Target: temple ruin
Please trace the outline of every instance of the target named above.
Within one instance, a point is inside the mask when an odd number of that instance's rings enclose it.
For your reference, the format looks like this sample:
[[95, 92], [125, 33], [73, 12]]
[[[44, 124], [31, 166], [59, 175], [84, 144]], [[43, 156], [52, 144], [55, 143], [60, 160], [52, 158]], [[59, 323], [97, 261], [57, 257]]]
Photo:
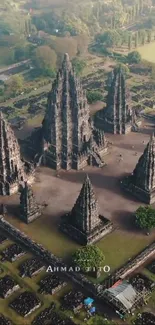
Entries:
[[21, 159], [20, 150], [19, 144], [11, 127], [9, 123], [3, 117], [2, 113], [0, 113], [0, 195], [11, 195], [14, 193], [18, 192], [19, 183], [25, 181], [23, 180], [28, 180], [29, 183], [32, 183], [34, 180], [34, 170], [33, 165]]
[[62, 217], [60, 225], [60, 229], [65, 233], [70, 236], [82, 245], [86, 245], [94, 243], [100, 239], [108, 233], [112, 231], [112, 223], [106, 218], [99, 214], [99, 208], [97, 199], [96, 199], [93, 187], [88, 176], [87, 175], [79, 195], [73, 208], [71, 212]]
[[[95, 165], [101, 167], [105, 164], [103, 158], [103, 157], [107, 152], [107, 144], [103, 130], [99, 130], [94, 127], [93, 122], [90, 117], [90, 112], [86, 97], [86, 93], [83, 89], [80, 80], [76, 76], [73, 70], [68, 54], [65, 54], [61, 69], [59, 71], [48, 96], [47, 107], [41, 129], [36, 131], [32, 136], [29, 144], [37, 149], [34, 153], [35, 158], [38, 164], [42, 164], [57, 170], [62, 169], [75, 169], [79, 170], [87, 165]], [[39, 144], [35, 144], [37, 140]]]
[[155, 200], [155, 141], [154, 134], [153, 134], [150, 139], [144, 151], [144, 152], [139, 159], [137, 164], [132, 174], [127, 177], [124, 178], [121, 182], [121, 187], [139, 199], [139, 200], [148, 204], [152, 204]]
[[126, 134], [132, 131], [137, 131], [138, 127], [140, 126], [141, 122], [138, 118], [133, 110], [129, 107], [130, 101], [130, 97], [129, 92], [126, 85], [126, 80], [125, 75], [121, 67], [117, 67], [111, 73], [110, 77], [108, 81], [108, 91], [106, 107], [96, 113], [95, 118], [95, 125], [100, 129], [110, 133], [117, 134]]
[[37, 203], [36, 202], [33, 192], [32, 187], [25, 182], [24, 186], [21, 187], [20, 192], [20, 219], [28, 224], [29, 223], [41, 216], [41, 211]]

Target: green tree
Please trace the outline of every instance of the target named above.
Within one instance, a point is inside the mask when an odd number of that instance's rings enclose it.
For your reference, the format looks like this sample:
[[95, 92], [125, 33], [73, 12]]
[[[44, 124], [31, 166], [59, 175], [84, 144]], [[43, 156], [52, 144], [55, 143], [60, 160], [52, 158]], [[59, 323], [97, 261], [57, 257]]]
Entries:
[[89, 104], [91, 104], [97, 101], [102, 101], [103, 99], [103, 95], [100, 91], [94, 90], [89, 90], [91, 91], [87, 91], [87, 99]]
[[120, 44], [121, 42], [121, 37], [119, 33], [115, 31], [111, 30], [109, 30], [107, 31], [102, 34], [100, 34], [96, 36], [96, 40], [98, 44], [103, 45], [107, 47], [111, 48]]
[[147, 33], [148, 42], [150, 43], [152, 39], [152, 31], [150, 30], [148, 30]]
[[131, 50], [132, 48], [132, 34], [129, 35], [128, 44], [128, 49]]
[[81, 75], [83, 71], [83, 70], [86, 66], [86, 62], [84, 60], [80, 59], [77, 57], [76, 57], [72, 59], [72, 64], [75, 71], [77, 75]]
[[75, 39], [71, 37], [57, 37], [49, 41], [49, 43], [52, 49], [56, 52], [60, 59], [62, 59], [65, 53], [68, 53], [71, 59], [76, 56], [77, 52], [77, 43], [76, 39]]
[[24, 84], [24, 79], [22, 75], [13, 75], [6, 83], [6, 89], [7, 93], [11, 95], [15, 95], [21, 92], [23, 88]]
[[134, 52], [130, 52], [127, 57], [127, 60], [129, 64], [136, 64], [140, 63], [142, 59], [140, 53], [137, 51], [132, 51]]
[[146, 31], [143, 29], [138, 31], [139, 35], [139, 39], [141, 44], [144, 45], [146, 41]]
[[18, 62], [23, 60], [29, 57], [29, 47], [27, 46], [28, 47], [17, 46], [14, 51], [15, 61]]
[[77, 42], [77, 50], [78, 54], [85, 54], [87, 51], [88, 50], [89, 38], [86, 34], [82, 34], [80, 35], [79, 35], [75, 38]]
[[97, 269], [97, 268], [102, 266], [103, 265], [104, 257], [103, 253], [97, 246], [93, 245], [88, 245], [90, 246], [83, 247], [79, 249], [73, 254], [72, 258], [73, 264], [81, 268], [80, 269], [84, 272], [85, 272], [89, 271], [88, 270], [89, 267], [91, 272], [92, 269]]
[[135, 217], [135, 222], [137, 226], [141, 229], [149, 231], [154, 228], [155, 228], [155, 209], [154, 209], [150, 206], [143, 207], [141, 206], [136, 210]]
[[34, 50], [32, 60], [34, 65], [43, 75], [47, 75], [52, 77], [54, 74], [54, 73], [56, 66], [57, 60], [57, 56], [54, 50], [53, 50], [48, 46], [41, 46]]
[[120, 69], [120, 67], [123, 72], [126, 77], [130, 72], [130, 71], [127, 65], [126, 65], [122, 63], [118, 63], [115, 68], [116, 69]]
[[88, 321], [88, 325], [117, 325], [116, 322], [114, 322], [111, 320], [104, 319], [104, 318], [100, 316], [96, 316], [92, 318]]
[[135, 34], [135, 48], [139, 47], [138, 46], [139, 40], [139, 35], [137, 31]]

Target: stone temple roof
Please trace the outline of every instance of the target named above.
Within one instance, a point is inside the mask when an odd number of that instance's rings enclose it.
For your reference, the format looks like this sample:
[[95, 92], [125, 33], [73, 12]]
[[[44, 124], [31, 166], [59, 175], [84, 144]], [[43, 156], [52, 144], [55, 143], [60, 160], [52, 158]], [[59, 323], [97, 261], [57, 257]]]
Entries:
[[138, 162], [133, 172], [134, 183], [139, 187], [147, 191], [150, 191], [155, 188], [155, 139], [154, 134], [152, 134], [148, 143], [141, 157], [140, 157]]
[[100, 222], [99, 213], [98, 201], [97, 200], [94, 192], [93, 187], [89, 178], [88, 175], [87, 175], [83, 184], [82, 188], [75, 204], [71, 212], [72, 223], [82, 231], [85, 232], [89, 232], [93, 230]]
[[0, 113], [0, 180], [3, 182], [8, 181], [15, 173], [24, 174], [23, 164], [21, 160], [20, 152], [20, 148], [18, 142], [12, 129], [10, 125], [5, 119], [1, 111]]

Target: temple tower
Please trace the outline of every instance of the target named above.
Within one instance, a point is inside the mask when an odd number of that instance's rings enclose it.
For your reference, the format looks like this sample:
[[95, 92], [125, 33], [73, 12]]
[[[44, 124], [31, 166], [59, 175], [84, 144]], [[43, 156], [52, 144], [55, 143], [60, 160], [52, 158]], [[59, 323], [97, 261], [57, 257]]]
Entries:
[[23, 187], [21, 188], [20, 193], [21, 191], [20, 198], [20, 216], [21, 220], [22, 220], [28, 224], [29, 223], [41, 216], [41, 211], [39, 208], [39, 207], [36, 202], [32, 189], [32, 187], [25, 182]]
[[153, 134], [150, 139], [143, 153], [139, 159], [137, 164], [132, 174], [122, 180], [121, 185], [124, 188], [133, 195], [137, 197], [139, 200], [148, 204], [152, 204], [155, 200], [155, 141], [154, 134]]
[[126, 82], [124, 73], [121, 67], [118, 67], [114, 69], [113, 73], [111, 73], [111, 80], [110, 84], [108, 84], [107, 104], [105, 109], [103, 109], [96, 113], [95, 120], [95, 124], [98, 128], [103, 129], [107, 132], [109, 132], [115, 134], [125, 134], [131, 131], [132, 127], [132, 113], [130, 109], [129, 108], [129, 94], [126, 86]]
[[[58, 73], [48, 97], [47, 107], [44, 119], [42, 125], [43, 146], [42, 155], [42, 162], [46, 165], [55, 169], [78, 169], [82, 168], [93, 161], [94, 164], [103, 166], [102, 156], [107, 152], [107, 145], [103, 131], [99, 131], [103, 134], [98, 133], [98, 137], [97, 142], [94, 133], [93, 124], [90, 118], [90, 112], [86, 97], [86, 93], [83, 89], [80, 80], [76, 76], [73, 70], [68, 54], [65, 54], [62, 66]], [[90, 139], [92, 135], [94, 139], [93, 146], [90, 149]], [[89, 159], [91, 155], [94, 159]]]
[[1, 112], [0, 113], [0, 195], [10, 195], [14, 193], [18, 192], [18, 187], [20, 182], [24, 181], [26, 178], [31, 184], [34, 180], [34, 177], [31, 166], [30, 164], [21, 160], [20, 151], [19, 145], [17, 140], [12, 129], [9, 124], [4, 118]]
[[92, 185], [88, 176], [87, 175], [79, 195], [73, 208], [70, 213], [62, 217], [62, 221], [60, 227], [62, 231], [66, 233], [80, 243], [84, 245], [90, 244], [97, 241], [112, 230], [112, 225], [110, 221], [99, 214], [99, 209], [98, 202], [95, 195]]
[[99, 214], [99, 208], [97, 199], [96, 199], [94, 191], [92, 185], [88, 176], [87, 176], [85, 180], [79, 195], [75, 204], [71, 212], [71, 216], [73, 216], [73, 218], [71, 217], [70, 221], [72, 225], [76, 227], [81, 231], [85, 233], [89, 233], [100, 223]]

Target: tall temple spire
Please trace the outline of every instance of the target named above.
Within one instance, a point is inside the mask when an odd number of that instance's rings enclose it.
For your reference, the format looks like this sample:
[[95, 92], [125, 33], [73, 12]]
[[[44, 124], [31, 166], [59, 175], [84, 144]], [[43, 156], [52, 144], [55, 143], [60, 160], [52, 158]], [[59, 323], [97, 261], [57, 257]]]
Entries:
[[126, 83], [126, 79], [122, 68], [121, 66], [117, 67], [116, 67], [111, 75], [111, 81], [108, 85], [107, 105], [106, 108], [96, 113], [95, 120], [95, 124], [101, 129], [103, 129], [108, 132], [115, 134], [125, 134], [131, 131], [132, 129], [132, 112], [129, 108], [129, 93], [127, 89]]
[[[47, 107], [42, 125], [42, 134], [45, 141], [44, 144], [43, 151], [45, 164], [55, 169], [79, 169], [90, 163], [92, 160], [95, 164], [95, 154], [93, 154], [93, 160], [89, 159], [91, 154], [90, 151], [90, 139], [92, 134], [94, 136], [90, 118], [90, 112], [86, 97], [86, 93], [83, 89], [80, 79], [76, 77], [67, 53], [66, 53], [63, 60], [61, 69], [58, 71], [57, 76], [52, 86], [51, 92], [49, 93]], [[103, 136], [96, 132], [95, 135], [99, 135], [99, 139], [94, 138], [95, 143], [98, 139], [98, 143], [94, 144], [93, 151], [97, 152], [98, 156], [106, 154], [107, 148], [107, 144], [104, 137], [104, 132], [101, 132]], [[96, 165], [98, 165], [99, 160], [101, 166], [104, 164], [101, 156]], [[105, 140], [101, 142], [101, 138]]]
[[95, 196], [94, 190], [88, 175], [87, 175], [83, 184], [82, 188], [75, 204], [70, 214], [74, 217], [72, 218], [71, 219], [71, 223], [80, 230], [84, 232], [84, 233], [88, 233], [92, 231], [100, 222], [99, 215], [99, 211], [98, 202]]
[[32, 187], [25, 182], [23, 187], [21, 188], [20, 201], [20, 217], [24, 222], [29, 223], [31, 222], [40, 216], [41, 216], [41, 212], [38, 205], [37, 205], [32, 189]]
[[9, 124], [4, 118], [2, 112], [0, 112], [0, 195], [10, 195], [18, 191], [19, 182], [20, 182], [27, 178], [32, 181], [35, 179], [32, 175], [30, 176], [31, 167], [29, 163], [28, 162], [26, 167], [25, 163], [21, 160], [19, 144], [17, 140], [12, 129]]
[[122, 183], [128, 191], [133, 192], [131, 193], [140, 199], [140, 200], [150, 204], [154, 202], [155, 200], [155, 141], [154, 132], [151, 136], [149, 141], [143, 153], [139, 159], [137, 164], [132, 174], [128, 177], [124, 179]]
[[80, 243], [86, 245], [95, 242], [101, 238], [112, 230], [112, 224], [110, 221], [99, 214], [99, 209], [98, 202], [95, 195], [92, 184], [87, 174], [82, 187], [82, 188], [73, 208], [70, 213], [62, 217], [62, 221], [60, 225], [61, 230], [66, 233]]

